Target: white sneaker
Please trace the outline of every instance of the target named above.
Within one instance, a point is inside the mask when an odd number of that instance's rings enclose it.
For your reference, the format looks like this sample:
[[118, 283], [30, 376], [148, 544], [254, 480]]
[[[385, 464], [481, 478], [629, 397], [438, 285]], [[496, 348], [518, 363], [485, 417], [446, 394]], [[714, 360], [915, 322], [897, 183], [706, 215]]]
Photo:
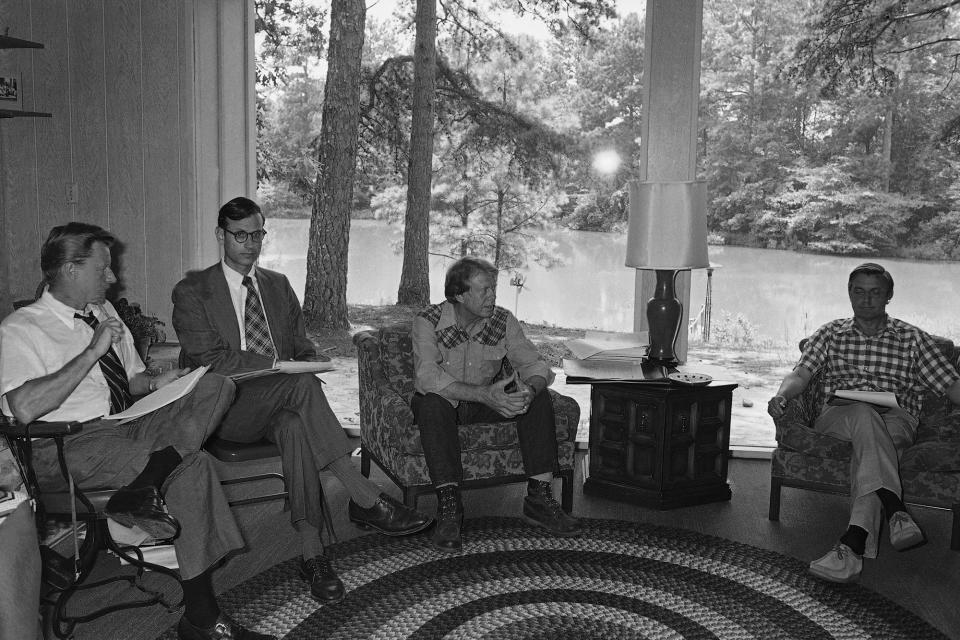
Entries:
[[891, 544], [896, 550], [901, 551], [917, 546], [926, 541], [920, 528], [909, 514], [905, 511], [898, 511], [893, 514], [889, 521], [889, 536]]
[[820, 558], [811, 562], [809, 566], [809, 571], [816, 576], [828, 581], [839, 583], [850, 583], [859, 580], [863, 564], [862, 555], [854, 553], [846, 544], [838, 543], [826, 554]]

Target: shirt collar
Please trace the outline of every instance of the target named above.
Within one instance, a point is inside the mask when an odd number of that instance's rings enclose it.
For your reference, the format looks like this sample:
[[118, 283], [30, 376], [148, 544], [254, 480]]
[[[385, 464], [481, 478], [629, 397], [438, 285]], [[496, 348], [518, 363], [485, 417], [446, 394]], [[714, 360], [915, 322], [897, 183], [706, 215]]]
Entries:
[[[242, 286], [243, 280], [245, 276], [232, 268], [222, 259], [220, 263], [229, 287], [238, 289]], [[247, 275], [257, 284], [256, 266], [254, 264]]]
[[76, 321], [75, 314], [102, 316], [103, 314], [99, 305], [88, 304], [83, 309], [79, 310], [63, 303], [52, 295], [47, 286], [35, 304], [46, 309], [67, 326], [74, 329]]
[[[899, 336], [900, 333], [894, 319], [887, 313], [884, 327], [880, 332], [875, 335], [869, 337], [879, 337], [889, 332], [892, 336]], [[846, 333], [851, 333], [866, 336], [857, 326], [855, 322], [855, 318], [852, 317], [844, 320], [839, 331]]]
[[[452, 326], [457, 326], [457, 317], [454, 304], [446, 300], [442, 305], [441, 310], [441, 314], [434, 331], [440, 331]], [[482, 318], [472, 326], [473, 330], [471, 335], [476, 335], [482, 331], [486, 326], [489, 320], [488, 318]], [[462, 330], [467, 333], [465, 329]]]

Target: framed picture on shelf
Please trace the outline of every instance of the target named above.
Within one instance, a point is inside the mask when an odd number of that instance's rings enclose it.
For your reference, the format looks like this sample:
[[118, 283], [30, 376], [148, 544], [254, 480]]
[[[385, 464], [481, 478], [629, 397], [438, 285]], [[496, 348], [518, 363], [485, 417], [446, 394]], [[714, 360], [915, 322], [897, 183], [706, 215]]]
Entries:
[[4, 69], [0, 69], [0, 109], [17, 110], [23, 110], [22, 78], [19, 72], [14, 72]]

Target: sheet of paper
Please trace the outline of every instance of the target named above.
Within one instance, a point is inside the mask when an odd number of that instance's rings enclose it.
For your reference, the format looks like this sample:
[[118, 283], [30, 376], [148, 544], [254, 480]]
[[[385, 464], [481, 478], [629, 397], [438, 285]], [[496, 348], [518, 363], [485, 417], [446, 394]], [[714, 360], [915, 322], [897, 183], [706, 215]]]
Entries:
[[203, 366], [195, 369], [186, 375], [141, 398], [127, 409], [119, 413], [110, 415], [105, 419], [114, 420], [119, 420], [119, 425], [141, 416], [145, 415], [177, 400], [191, 392], [209, 367]]
[[878, 392], [857, 390], [836, 390], [833, 395], [839, 398], [874, 404], [891, 408], [899, 408], [898, 402], [894, 393], [885, 391]]
[[581, 360], [577, 359], [563, 359], [563, 367], [567, 383], [578, 383], [608, 381], [667, 381], [666, 374], [662, 366], [649, 363], [630, 362], [614, 360], [592, 359]]
[[648, 344], [648, 332], [640, 332], [632, 333], [587, 331], [583, 339], [575, 339], [566, 342], [567, 346], [576, 357], [582, 360], [598, 357], [609, 358], [640, 358], [646, 355]]

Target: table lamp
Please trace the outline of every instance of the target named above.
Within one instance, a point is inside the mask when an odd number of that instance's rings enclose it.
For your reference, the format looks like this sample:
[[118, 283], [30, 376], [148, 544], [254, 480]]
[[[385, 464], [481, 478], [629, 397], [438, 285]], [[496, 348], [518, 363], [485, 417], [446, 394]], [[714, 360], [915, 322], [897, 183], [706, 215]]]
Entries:
[[672, 365], [678, 363], [673, 346], [679, 331], [683, 308], [675, 294], [674, 285], [677, 271], [709, 267], [706, 236], [706, 183], [693, 181], [681, 182], [642, 182], [632, 181], [630, 185], [628, 238], [625, 264], [629, 267], [656, 271], [656, 286], [654, 295], [648, 302], [646, 312], [648, 323], [649, 345], [648, 358], [661, 364]]

